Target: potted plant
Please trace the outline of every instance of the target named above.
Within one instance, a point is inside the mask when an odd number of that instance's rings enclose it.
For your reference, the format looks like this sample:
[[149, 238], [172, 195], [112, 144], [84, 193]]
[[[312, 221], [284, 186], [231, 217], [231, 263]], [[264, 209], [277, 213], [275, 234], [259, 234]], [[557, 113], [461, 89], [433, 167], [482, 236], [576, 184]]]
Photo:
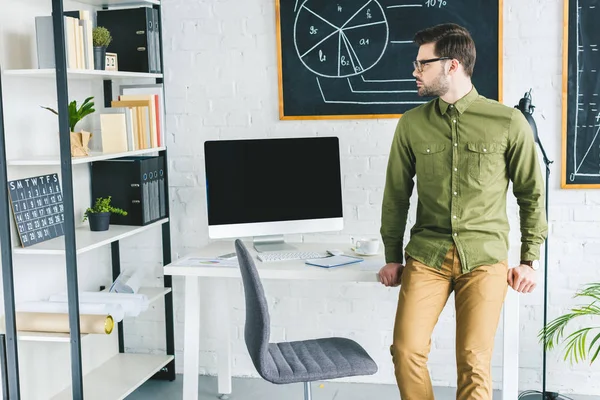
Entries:
[[93, 39], [94, 61], [94, 69], [99, 70], [105, 70], [105, 64], [106, 50], [112, 40], [112, 37], [109, 31], [105, 27], [100, 26], [93, 28], [92, 35]]
[[111, 204], [111, 196], [104, 198], [97, 198], [93, 207], [90, 207], [85, 211], [83, 221], [89, 219], [90, 231], [105, 231], [109, 229], [110, 215], [113, 213], [126, 216], [127, 212], [119, 208], [113, 207]]
[[[76, 100], [71, 101], [68, 106], [71, 146], [71, 155], [76, 157], [89, 155], [89, 151], [88, 144], [91, 137], [91, 133], [85, 131], [75, 132], [75, 129], [78, 122], [91, 113], [95, 112], [93, 98], [93, 96], [85, 99], [82, 105], [78, 109]], [[46, 109], [57, 115], [59, 115], [57, 111], [49, 107], [42, 106], [42, 108]]]
[[[566, 326], [575, 319], [581, 317], [594, 318], [599, 319], [595, 326], [590, 326], [581, 328], [572, 333], [563, 340], [566, 342], [564, 360], [569, 358], [571, 363], [582, 361], [589, 358], [590, 365], [596, 360], [600, 353], [600, 326], [597, 325], [600, 320], [600, 283], [590, 283], [576, 293], [574, 297], [580, 297], [589, 299], [589, 304], [578, 306], [571, 309], [570, 312], [558, 317], [549, 323], [540, 331], [538, 336], [541, 342], [545, 337], [547, 351], [553, 349], [563, 337]], [[588, 344], [587, 340], [589, 336], [594, 335], [594, 329], [596, 334]]]

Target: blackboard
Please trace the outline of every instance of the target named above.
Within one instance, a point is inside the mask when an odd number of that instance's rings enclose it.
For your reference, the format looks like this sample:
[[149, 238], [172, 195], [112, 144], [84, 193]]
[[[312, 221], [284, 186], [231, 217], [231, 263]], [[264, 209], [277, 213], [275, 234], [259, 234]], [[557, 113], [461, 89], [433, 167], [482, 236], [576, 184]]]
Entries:
[[430, 99], [418, 96], [411, 62], [416, 58], [418, 48], [412, 41], [416, 31], [441, 23], [454, 22], [467, 28], [475, 41], [477, 53], [473, 82], [480, 94], [501, 102], [502, 0], [276, 0], [279, 83], [279, 110], [281, 119], [395, 118]]
[[26, 247], [57, 237], [64, 235], [64, 210], [63, 199], [59, 179], [57, 174], [46, 175], [9, 181], [8, 186], [13, 213], [22, 246]]
[[562, 159], [562, 172], [561, 187], [566, 188], [600, 188], [600, 41], [600, 30], [597, 25], [600, 20], [600, 0], [565, 0], [564, 18], [563, 75], [563, 118], [562, 136], [563, 140]]

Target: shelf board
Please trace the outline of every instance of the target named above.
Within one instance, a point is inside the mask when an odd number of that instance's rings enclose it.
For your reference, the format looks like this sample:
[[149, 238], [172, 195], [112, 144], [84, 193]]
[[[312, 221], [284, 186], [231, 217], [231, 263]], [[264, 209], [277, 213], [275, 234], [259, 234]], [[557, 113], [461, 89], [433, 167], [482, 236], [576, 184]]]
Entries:
[[[66, 333], [44, 332], [36, 332], [22, 331], [18, 331], [17, 336], [19, 341], [34, 342], [41, 342], [64, 343], [70, 343], [70, 334]], [[81, 334], [81, 339], [89, 335], [87, 334]]]
[[145, 294], [149, 300], [149, 304], [151, 304], [155, 301], [163, 297], [172, 291], [172, 289], [167, 287], [141, 287], [138, 292], [138, 294]]
[[[144, 226], [111, 225], [107, 231], [95, 232], [90, 230], [88, 226], [80, 227], [76, 229], [76, 236], [77, 254], [81, 254], [86, 252], [139, 233], [165, 223], [170, 219], [165, 218]], [[65, 255], [65, 248], [64, 237], [61, 236], [56, 238], [27, 247], [18, 247], [13, 250], [13, 254], [34, 255]]]
[[[36, 342], [70, 343], [70, 333], [39, 332], [19, 331], [17, 334], [19, 341]], [[168, 293], [172, 292], [172, 288], [158, 287], [141, 287], [137, 293], [147, 295], [150, 304], [159, 299], [164, 297]], [[85, 333], [80, 335], [82, 339], [90, 334]]]
[[160, 5], [160, 1], [154, 0], [92, 0], [74, 0], [77, 2], [94, 6], [100, 7], [104, 6], [115, 7], [143, 6], [154, 5]]
[[[167, 149], [164, 147], [157, 147], [155, 148], [116, 153], [107, 153], [91, 152], [89, 157], [76, 157], [72, 158], [72, 165], [89, 163], [97, 161], [107, 160], [131, 156], [137, 156], [161, 151]], [[58, 166], [61, 164], [60, 159], [55, 156], [44, 156], [38, 157], [20, 159], [8, 160], [6, 165], [13, 166]]]
[[[91, 371], [83, 377], [84, 387], [84, 398], [87, 400], [123, 399], [127, 396], [171, 361], [175, 357], [168, 355], [155, 355], [141, 354], [121, 353], [116, 355], [97, 368]], [[64, 390], [52, 398], [52, 400], [69, 400], [73, 399], [71, 386]]]
[[[69, 78], [78, 79], [92, 79], [94, 78], [107, 80], [116, 79], [139, 78], [162, 78], [163, 74], [120, 71], [90, 70], [80, 69], [68, 69], [67, 72]], [[5, 76], [12, 76], [38, 78], [54, 78], [55, 74], [55, 69], [19, 69], [9, 70], [11, 69], [3, 71]]]

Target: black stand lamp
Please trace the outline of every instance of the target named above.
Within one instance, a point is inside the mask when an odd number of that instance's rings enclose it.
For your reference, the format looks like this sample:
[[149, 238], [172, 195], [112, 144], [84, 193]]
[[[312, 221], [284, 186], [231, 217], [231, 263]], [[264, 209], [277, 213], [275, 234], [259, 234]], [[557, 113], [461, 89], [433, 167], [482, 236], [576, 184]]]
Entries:
[[[534, 139], [541, 151], [546, 168], [545, 189], [545, 202], [546, 220], [548, 220], [548, 204], [549, 190], [548, 186], [550, 171], [550, 165], [554, 162], [549, 160], [539, 137], [536, 124], [532, 115], [535, 107], [531, 104], [531, 88], [519, 102], [519, 104], [514, 107], [520, 110], [530, 125], [533, 132]], [[546, 392], [546, 368], [547, 364], [546, 355], [546, 339], [544, 335], [543, 342], [543, 356], [542, 379], [542, 392], [530, 390], [522, 392], [519, 396], [519, 399], [528, 400], [540, 400], [563, 399], [557, 392]], [[543, 291], [544, 295], [543, 304], [543, 328], [547, 323], [547, 296], [548, 292], [547, 288], [548, 268], [548, 241], [546, 237], [544, 249], [544, 286]]]

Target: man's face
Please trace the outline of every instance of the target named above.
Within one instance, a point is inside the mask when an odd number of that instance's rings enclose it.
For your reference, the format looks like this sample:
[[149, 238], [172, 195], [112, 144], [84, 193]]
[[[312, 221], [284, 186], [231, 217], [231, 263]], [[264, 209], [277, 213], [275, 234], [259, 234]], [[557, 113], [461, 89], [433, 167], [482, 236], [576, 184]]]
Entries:
[[417, 57], [417, 67], [412, 74], [416, 78], [418, 93], [421, 96], [443, 96], [448, 92], [450, 84], [448, 76], [446, 72], [445, 65], [449, 60], [441, 60], [425, 63], [421, 63], [422, 61], [440, 58], [434, 54], [435, 43], [429, 43], [420, 46]]

